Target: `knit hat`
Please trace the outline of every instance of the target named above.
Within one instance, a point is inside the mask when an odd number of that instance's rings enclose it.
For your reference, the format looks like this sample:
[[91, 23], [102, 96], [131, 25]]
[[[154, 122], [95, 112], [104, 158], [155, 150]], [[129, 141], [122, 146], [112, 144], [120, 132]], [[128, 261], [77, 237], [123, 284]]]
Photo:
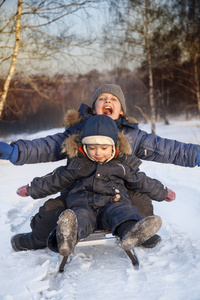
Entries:
[[110, 160], [114, 157], [115, 153], [115, 149], [117, 144], [117, 140], [118, 134], [117, 127], [115, 122], [111, 117], [104, 115], [96, 115], [87, 120], [83, 128], [83, 132], [82, 139], [83, 148], [88, 156], [85, 144], [86, 145], [92, 144], [99, 145], [112, 145], [113, 147], [113, 152], [112, 157], [108, 160]]
[[121, 104], [122, 109], [125, 114], [126, 112], [126, 104], [124, 95], [122, 90], [120, 86], [115, 84], [105, 84], [101, 86], [95, 91], [95, 92], [92, 98], [92, 104], [91, 102], [92, 109], [95, 103], [95, 102], [99, 96], [103, 93], [108, 93], [113, 95], [117, 97]]

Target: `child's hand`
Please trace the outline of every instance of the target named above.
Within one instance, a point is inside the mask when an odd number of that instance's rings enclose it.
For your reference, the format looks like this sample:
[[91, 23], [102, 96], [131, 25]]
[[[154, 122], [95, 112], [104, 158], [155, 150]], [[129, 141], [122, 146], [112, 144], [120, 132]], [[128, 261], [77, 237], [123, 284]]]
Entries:
[[22, 197], [26, 197], [29, 196], [28, 189], [27, 190], [27, 185], [23, 186], [19, 188], [18, 187], [17, 194]]
[[175, 192], [171, 191], [173, 190], [168, 189], [168, 193], [166, 198], [165, 201], [170, 202], [174, 200], [175, 200], [176, 196]]

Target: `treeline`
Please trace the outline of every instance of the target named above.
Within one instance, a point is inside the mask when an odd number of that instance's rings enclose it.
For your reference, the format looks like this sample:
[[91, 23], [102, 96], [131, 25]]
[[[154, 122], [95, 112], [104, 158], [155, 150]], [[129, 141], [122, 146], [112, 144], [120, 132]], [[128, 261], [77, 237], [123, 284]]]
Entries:
[[[135, 118], [139, 121], [145, 122], [150, 119], [150, 109], [148, 93], [148, 76], [146, 68], [142, 67], [133, 72], [128, 69], [118, 68], [112, 71], [100, 72], [95, 70], [83, 75], [68, 75], [58, 74], [52, 78], [47, 76], [37, 76], [29, 78], [29, 82], [21, 78], [16, 77], [12, 80], [3, 114], [3, 118], [0, 122], [0, 136], [12, 133], [31, 132], [63, 126], [63, 117], [66, 111], [71, 108], [78, 109], [81, 103], [85, 103], [90, 105], [93, 93], [102, 83], [115, 83], [121, 86], [125, 95], [127, 104], [127, 114]], [[176, 67], [174, 73], [167, 74], [167, 70], [154, 69], [154, 76], [156, 111], [157, 122], [164, 119], [167, 125], [169, 115], [179, 115], [183, 114], [186, 116], [198, 116], [197, 102], [194, 94], [191, 92], [192, 88], [190, 85], [192, 79], [186, 74], [190, 74], [190, 64], [188, 62]], [[4, 82], [0, 82], [1, 88]], [[184, 77], [181, 76], [184, 70]]]

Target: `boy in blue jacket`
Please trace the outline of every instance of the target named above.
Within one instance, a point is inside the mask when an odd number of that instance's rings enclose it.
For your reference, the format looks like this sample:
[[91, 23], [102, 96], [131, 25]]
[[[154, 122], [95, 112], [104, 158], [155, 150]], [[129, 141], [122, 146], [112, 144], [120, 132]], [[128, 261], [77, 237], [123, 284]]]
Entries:
[[[66, 197], [66, 205], [68, 209], [63, 212], [59, 218], [57, 226], [50, 235], [48, 243], [50, 249], [68, 257], [78, 241], [86, 237], [94, 231], [99, 229], [106, 230], [112, 230], [113, 235], [119, 236], [122, 248], [127, 252], [136, 246], [140, 245], [153, 236], [160, 228], [162, 223], [160, 217], [156, 216], [149, 216], [143, 219], [139, 211], [131, 202], [127, 193], [127, 189], [143, 192], [149, 195], [151, 199], [159, 201], [166, 200], [174, 200], [175, 196], [174, 192], [168, 189], [158, 180], [149, 178], [143, 172], [139, 172], [140, 161], [135, 155], [131, 155], [131, 148], [127, 137], [122, 133], [118, 134], [116, 123], [110, 117], [103, 115], [96, 115], [86, 121], [83, 130], [83, 134], [74, 134], [65, 139], [62, 152], [66, 153], [68, 158], [67, 165], [57, 168], [53, 172], [42, 177], [37, 177], [29, 184], [18, 189], [17, 193], [22, 196], [30, 196], [34, 199], [45, 197], [71, 187], [70, 191]], [[16, 238], [12, 238], [12, 242], [13, 248], [17, 250], [20, 246], [16, 242]]]
[[[167, 163], [188, 167], [194, 167], [200, 164], [200, 145], [182, 143], [174, 140], [165, 139], [153, 134], [149, 134], [139, 129], [137, 123], [133, 122], [126, 115], [126, 107], [124, 95], [120, 87], [114, 84], [104, 84], [97, 89], [92, 98], [91, 108], [83, 103], [78, 112], [72, 111], [66, 115], [66, 129], [64, 132], [30, 141], [26, 140], [19, 140], [12, 143], [10, 145], [0, 141], [0, 149], [1, 159], [9, 159], [14, 165], [19, 165], [45, 162], [61, 160], [64, 156], [61, 150], [61, 146], [65, 138], [74, 133], [80, 133], [86, 120], [95, 114], [104, 114], [109, 116], [115, 121], [119, 131], [123, 131], [124, 133], [129, 135], [132, 153], [139, 158], [142, 159], [156, 162]], [[56, 225], [59, 216], [66, 208], [64, 191], [56, 200], [50, 199], [41, 206], [38, 213], [31, 219], [31, 227], [32, 231], [25, 234], [15, 235], [21, 245], [18, 250], [39, 249], [46, 247], [46, 242], [49, 235], [52, 230]], [[130, 191], [129, 194], [134, 205], [137, 206], [143, 217], [153, 215], [153, 208], [149, 196], [145, 193], [134, 192]], [[157, 235], [142, 245], [148, 247], [153, 247], [160, 241], [160, 237]]]

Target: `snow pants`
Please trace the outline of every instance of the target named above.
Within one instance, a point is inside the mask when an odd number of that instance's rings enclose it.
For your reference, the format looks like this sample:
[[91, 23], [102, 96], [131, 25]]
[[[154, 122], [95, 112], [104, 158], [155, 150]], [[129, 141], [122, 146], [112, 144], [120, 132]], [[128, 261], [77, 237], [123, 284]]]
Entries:
[[[59, 217], [62, 212], [67, 209], [66, 202], [66, 195], [62, 195], [54, 199], [50, 199], [45, 202], [39, 209], [39, 211], [36, 215], [32, 217], [30, 225], [34, 236], [39, 240], [45, 244], [46, 244], [48, 236], [51, 232], [56, 226]], [[129, 191], [128, 193], [132, 203], [134, 205], [137, 207], [140, 213], [143, 218], [148, 216], [153, 215], [153, 206], [150, 199], [148, 195], [137, 192]], [[98, 223], [97, 226], [101, 226]]]
[[114, 201], [106, 204], [105, 206], [96, 208], [92, 205], [88, 205], [87, 203], [81, 205], [69, 207], [75, 213], [78, 223], [78, 238], [79, 240], [86, 237], [98, 229], [103, 230], [111, 230], [113, 235], [117, 234], [115, 231], [118, 226], [124, 222], [131, 220], [138, 221], [142, 219], [142, 217], [137, 207], [129, 203], [123, 201], [115, 202]]

